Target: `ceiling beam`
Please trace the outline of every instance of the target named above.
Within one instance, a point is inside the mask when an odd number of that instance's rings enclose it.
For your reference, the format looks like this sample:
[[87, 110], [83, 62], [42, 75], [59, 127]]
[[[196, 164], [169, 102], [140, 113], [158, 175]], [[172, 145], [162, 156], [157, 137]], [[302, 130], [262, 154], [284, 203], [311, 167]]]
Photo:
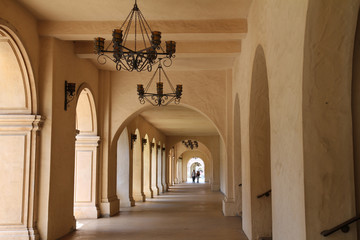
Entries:
[[[229, 40], [227, 41], [193, 41], [177, 42], [176, 50], [176, 54], [189, 54], [187, 53], [196, 54], [201, 54], [234, 53], [241, 53], [241, 40]], [[94, 55], [94, 45], [93, 41], [75, 41], [75, 53], [80, 57], [84, 57], [90, 55]], [[128, 47], [132, 48], [132, 44], [130, 42]]]
[[[191, 20], [161, 21], [149, 21], [149, 24], [153, 30], [157, 30], [161, 31], [163, 35], [170, 35], [176, 37], [171, 40], [177, 40], [176, 36], [187, 35], [190, 40], [194, 34], [201, 34], [208, 39], [208, 34], [214, 35], [219, 34], [222, 38], [241, 39], [247, 32], [247, 19], [221, 19], [219, 20]], [[120, 27], [121, 22], [113, 21], [53, 21], [40, 21], [38, 28], [40, 36], [50, 36], [65, 40], [89, 40], [95, 38], [93, 37], [101, 36], [109, 39], [114, 28]]]

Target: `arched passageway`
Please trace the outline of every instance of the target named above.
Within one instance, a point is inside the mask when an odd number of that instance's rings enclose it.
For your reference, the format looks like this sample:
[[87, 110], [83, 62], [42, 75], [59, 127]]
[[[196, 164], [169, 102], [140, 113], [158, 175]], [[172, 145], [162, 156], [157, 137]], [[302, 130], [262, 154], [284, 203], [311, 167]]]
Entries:
[[78, 99], [76, 109], [76, 127], [77, 133], [75, 145], [74, 195], [74, 215], [76, 219], [87, 218], [98, 218], [100, 214], [98, 203], [98, 165], [98, 143], [100, 138], [97, 134], [97, 121], [95, 104], [93, 96], [90, 90], [82, 85], [79, 89]]
[[252, 234], [253, 238], [262, 237], [272, 237], [272, 204], [270, 190], [271, 192], [271, 181], [270, 126], [269, 92], [266, 62], [264, 52], [261, 46], [258, 46], [256, 50], [253, 66], [250, 100], [250, 123], [249, 127], [250, 141], [250, 174], [251, 196], [251, 207], [252, 229]]
[[194, 170], [196, 174], [199, 170], [200, 175], [199, 180], [200, 183], [204, 183], [205, 181], [205, 166], [206, 168], [204, 161], [200, 158], [193, 158], [189, 160], [187, 164], [187, 172], [186, 170], [187, 178], [187, 182], [193, 182], [192, 178], [192, 174]]

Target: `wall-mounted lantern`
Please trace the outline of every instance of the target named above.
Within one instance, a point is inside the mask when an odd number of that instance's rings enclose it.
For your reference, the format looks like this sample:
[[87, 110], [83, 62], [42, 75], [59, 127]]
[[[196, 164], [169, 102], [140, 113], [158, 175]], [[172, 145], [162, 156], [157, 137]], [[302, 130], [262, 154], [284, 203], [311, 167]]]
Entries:
[[131, 149], [133, 149], [133, 144], [137, 139], [137, 135], [135, 134], [131, 134]]
[[144, 151], [144, 147], [147, 143], [147, 139], [144, 139], [143, 137], [142, 142], [142, 151]]
[[65, 95], [64, 106], [64, 110], [67, 111], [67, 108], [70, 102], [74, 99], [75, 95], [76, 85], [75, 83], [68, 83], [66, 80], [65, 83]]

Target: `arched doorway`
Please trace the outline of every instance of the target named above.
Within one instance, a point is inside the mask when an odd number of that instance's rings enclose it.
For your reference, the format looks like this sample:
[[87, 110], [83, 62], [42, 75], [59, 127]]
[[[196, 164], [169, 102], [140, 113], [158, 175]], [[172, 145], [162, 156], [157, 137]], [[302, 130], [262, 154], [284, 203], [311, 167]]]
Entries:
[[97, 149], [100, 138], [97, 134], [97, 122], [95, 105], [93, 96], [90, 90], [87, 88], [80, 87], [79, 90], [78, 99], [76, 109], [76, 125], [77, 133], [75, 145], [75, 151], [74, 194], [74, 213], [75, 219], [92, 218], [98, 218], [100, 214], [98, 203], [98, 155]]
[[43, 119], [37, 115], [37, 96], [35, 88], [35, 83], [29, 58], [21, 42], [14, 32], [9, 28], [0, 24], [0, 133], [0, 188], [4, 194], [0, 198], [0, 237], [8, 238], [9, 236], [21, 239], [24, 235], [34, 240], [39, 238], [36, 224], [37, 220], [37, 192], [38, 188], [37, 184], [38, 168], [39, 163], [37, 150], [38, 132], [42, 125]]
[[234, 151], [234, 177], [235, 195], [236, 215], [237, 215], [241, 216], [242, 208], [242, 175], [241, 170], [242, 172], [241, 153], [241, 133], [240, 106], [238, 94], [237, 93], [235, 97], [234, 110]]
[[187, 182], [193, 182], [191, 176], [192, 178], [192, 172], [195, 171], [195, 174], [198, 170], [200, 173], [199, 183], [205, 183], [205, 165], [204, 161], [200, 158], [195, 157], [195, 158], [190, 159], [187, 164]]
[[130, 149], [128, 128], [124, 128], [118, 140], [117, 145], [117, 175], [116, 190], [117, 196], [120, 201], [120, 207], [129, 207], [133, 204], [130, 198]]
[[250, 123], [249, 127], [250, 145], [250, 175], [251, 197], [252, 238], [263, 237], [272, 237], [272, 204], [270, 190], [271, 192], [271, 170], [270, 147], [270, 118], [269, 93], [267, 71], [265, 56], [262, 46], [258, 46], [256, 50], [253, 65], [252, 79], [250, 97]]

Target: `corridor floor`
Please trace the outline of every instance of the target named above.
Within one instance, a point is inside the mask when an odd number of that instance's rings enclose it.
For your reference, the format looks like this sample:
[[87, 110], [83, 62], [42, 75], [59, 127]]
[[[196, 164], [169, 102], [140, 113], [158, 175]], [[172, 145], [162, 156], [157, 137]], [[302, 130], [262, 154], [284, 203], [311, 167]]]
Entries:
[[191, 184], [179, 184], [174, 186], [166, 193], [147, 200], [145, 203], [136, 203], [136, 207], [126, 208], [121, 208], [120, 215], [109, 218], [102, 218], [94, 220], [83, 220], [78, 223], [83, 224], [80, 229], [61, 239], [64, 240], [86, 240], [99, 239], [103, 240], [110, 239], [133, 240], [188, 240], [190, 239], [203, 240], [207, 239], [212, 240], [245, 240], [247, 239], [241, 229], [241, 217], [224, 217], [221, 210], [221, 202], [224, 196], [219, 192], [211, 192], [208, 184]]

